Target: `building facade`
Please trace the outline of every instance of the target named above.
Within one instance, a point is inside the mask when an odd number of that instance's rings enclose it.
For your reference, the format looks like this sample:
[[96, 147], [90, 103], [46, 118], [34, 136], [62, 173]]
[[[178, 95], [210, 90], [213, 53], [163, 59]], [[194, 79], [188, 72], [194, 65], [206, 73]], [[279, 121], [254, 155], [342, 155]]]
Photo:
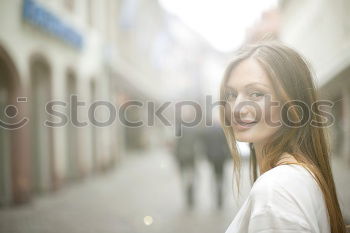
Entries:
[[[109, 30], [112, 14], [118, 13], [116, 1], [61, 1], [16, 0], [14, 1], [0, 1], [0, 11], [2, 15], [0, 37], [1, 101], [2, 119], [0, 157], [1, 162], [0, 187], [0, 205], [27, 202], [33, 194], [58, 189], [64, 183], [81, 179], [94, 172], [107, 169], [118, 156], [115, 146], [117, 138], [116, 126], [108, 127], [96, 127], [91, 124], [83, 127], [78, 123], [87, 122], [88, 110], [91, 103], [98, 99], [113, 101], [110, 86], [111, 79], [107, 64], [108, 59], [107, 48], [113, 41], [116, 30]], [[64, 122], [65, 117], [56, 118], [47, 111], [48, 103], [53, 100], [59, 102], [50, 110], [59, 112], [67, 117], [68, 122]], [[30, 119], [24, 126], [14, 130], [7, 129], [8, 125], [20, 123], [25, 118]], [[46, 120], [65, 123], [58, 127], [43, 126]], [[84, 106], [74, 108], [74, 95], [78, 96], [76, 101], [83, 102]], [[69, 120], [73, 120], [72, 116], [77, 116], [75, 125]], [[102, 118], [107, 114], [98, 112]]]

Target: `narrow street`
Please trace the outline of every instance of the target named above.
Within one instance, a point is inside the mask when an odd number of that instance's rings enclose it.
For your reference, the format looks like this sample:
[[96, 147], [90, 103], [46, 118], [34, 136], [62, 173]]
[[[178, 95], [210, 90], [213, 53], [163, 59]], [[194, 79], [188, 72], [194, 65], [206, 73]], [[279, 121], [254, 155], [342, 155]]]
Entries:
[[[270, 154], [259, 148], [270, 143], [276, 134], [282, 137], [270, 145], [280, 153], [301, 150], [323, 173], [325, 181], [334, 180], [337, 192], [335, 197], [332, 182], [327, 182], [324, 192], [331, 191], [327, 199], [339, 202], [341, 210], [329, 211], [332, 227], [341, 228], [340, 214], [350, 226], [350, 0], [301, 1], [283, 0], [253, 1], [190, 1], [156, 0], [152, 1], [132, 0], [0, 0], [0, 233], [224, 233], [245, 200], [251, 187], [248, 160], [254, 149], [260, 167]], [[243, 158], [239, 194], [236, 187], [232, 161], [227, 161], [223, 174], [222, 163], [229, 157], [229, 149], [235, 141], [253, 143], [237, 149]], [[328, 149], [331, 153], [332, 177], [328, 170], [328, 161], [323, 157]], [[185, 204], [195, 202], [192, 209]], [[184, 128], [194, 128], [186, 134]], [[287, 135], [294, 130], [293, 139]], [[278, 229], [274, 221], [271, 229]], [[223, 199], [217, 197], [222, 190]]]
[[[79, 184], [69, 185], [57, 192], [38, 196], [29, 204], [13, 208], [0, 209], [0, 232], [13, 233], [59, 233], [63, 232], [78, 233], [100, 232], [107, 233], [143, 233], [150, 232], [154, 233], [203, 232], [224, 232], [234, 216], [237, 209], [231, 189], [232, 173], [231, 162], [226, 164], [224, 209], [218, 210], [215, 205], [213, 177], [211, 175], [211, 170], [206, 160], [198, 159], [197, 168], [196, 198], [194, 210], [190, 210], [186, 208], [182, 194], [180, 177], [177, 173], [177, 168], [170, 154], [163, 150], [151, 151], [141, 154], [131, 154], [114, 170], [108, 173], [90, 177]], [[244, 200], [244, 194], [248, 190], [248, 186], [243, 187], [240, 203]]]

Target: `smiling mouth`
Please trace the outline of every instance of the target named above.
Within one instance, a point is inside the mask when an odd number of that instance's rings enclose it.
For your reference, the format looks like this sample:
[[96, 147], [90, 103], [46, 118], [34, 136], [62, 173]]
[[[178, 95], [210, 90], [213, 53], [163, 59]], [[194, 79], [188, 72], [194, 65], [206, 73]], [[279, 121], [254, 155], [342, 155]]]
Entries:
[[241, 121], [239, 122], [235, 122], [235, 124], [240, 125], [252, 125], [256, 123], [257, 123], [257, 121], [245, 122]]
[[257, 123], [256, 121], [252, 122], [242, 122], [239, 124], [244, 125], [251, 125]]
[[255, 121], [253, 122], [238, 122], [240, 123], [236, 122], [234, 123], [234, 127], [238, 129], [238, 130], [242, 130], [251, 128], [253, 126], [257, 123], [259, 122]]

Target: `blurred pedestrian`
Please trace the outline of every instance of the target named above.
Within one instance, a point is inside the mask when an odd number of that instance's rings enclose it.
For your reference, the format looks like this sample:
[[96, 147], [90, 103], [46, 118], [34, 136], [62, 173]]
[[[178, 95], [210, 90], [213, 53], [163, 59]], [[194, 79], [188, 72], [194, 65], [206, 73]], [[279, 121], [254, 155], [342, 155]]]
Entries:
[[[176, 133], [178, 137], [176, 140], [174, 153], [180, 173], [183, 186], [184, 195], [186, 200], [186, 204], [189, 209], [193, 208], [194, 202], [194, 190], [196, 174], [195, 175], [195, 170], [196, 154], [198, 154], [198, 140], [199, 142], [198, 127], [187, 127], [183, 126], [183, 127], [178, 128]], [[181, 116], [176, 120], [183, 122], [192, 122], [195, 115], [195, 113], [190, 106], [185, 106], [182, 110]]]
[[223, 188], [224, 172], [225, 162], [230, 158], [230, 154], [227, 142], [222, 128], [219, 121], [214, 121], [213, 125], [204, 128], [201, 135], [203, 151], [211, 166], [212, 166], [215, 178], [216, 194], [216, 200], [217, 206], [220, 210], [222, 208], [223, 200]]
[[192, 208], [194, 204], [194, 195], [195, 173], [195, 166], [196, 148], [198, 136], [196, 128], [190, 128], [184, 127], [182, 130], [182, 135], [177, 139], [175, 147], [175, 155], [178, 166], [181, 176], [187, 207]]

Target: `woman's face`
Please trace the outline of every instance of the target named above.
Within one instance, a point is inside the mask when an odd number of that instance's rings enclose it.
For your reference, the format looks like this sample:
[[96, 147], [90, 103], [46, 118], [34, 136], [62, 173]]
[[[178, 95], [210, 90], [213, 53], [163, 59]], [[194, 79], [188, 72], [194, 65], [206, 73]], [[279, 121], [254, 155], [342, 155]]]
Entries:
[[280, 111], [281, 107], [270, 80], [265, 72], [258, 62], [254, 59], [247, 59], [238, 64], [232, 71], [226, 85], [226, 91], [225, 95], [230, 107], [228, 112], [230, 113], [233, 130], [236, 140], [243, 142], [260, 143], [266, 142], [280, 127]]

